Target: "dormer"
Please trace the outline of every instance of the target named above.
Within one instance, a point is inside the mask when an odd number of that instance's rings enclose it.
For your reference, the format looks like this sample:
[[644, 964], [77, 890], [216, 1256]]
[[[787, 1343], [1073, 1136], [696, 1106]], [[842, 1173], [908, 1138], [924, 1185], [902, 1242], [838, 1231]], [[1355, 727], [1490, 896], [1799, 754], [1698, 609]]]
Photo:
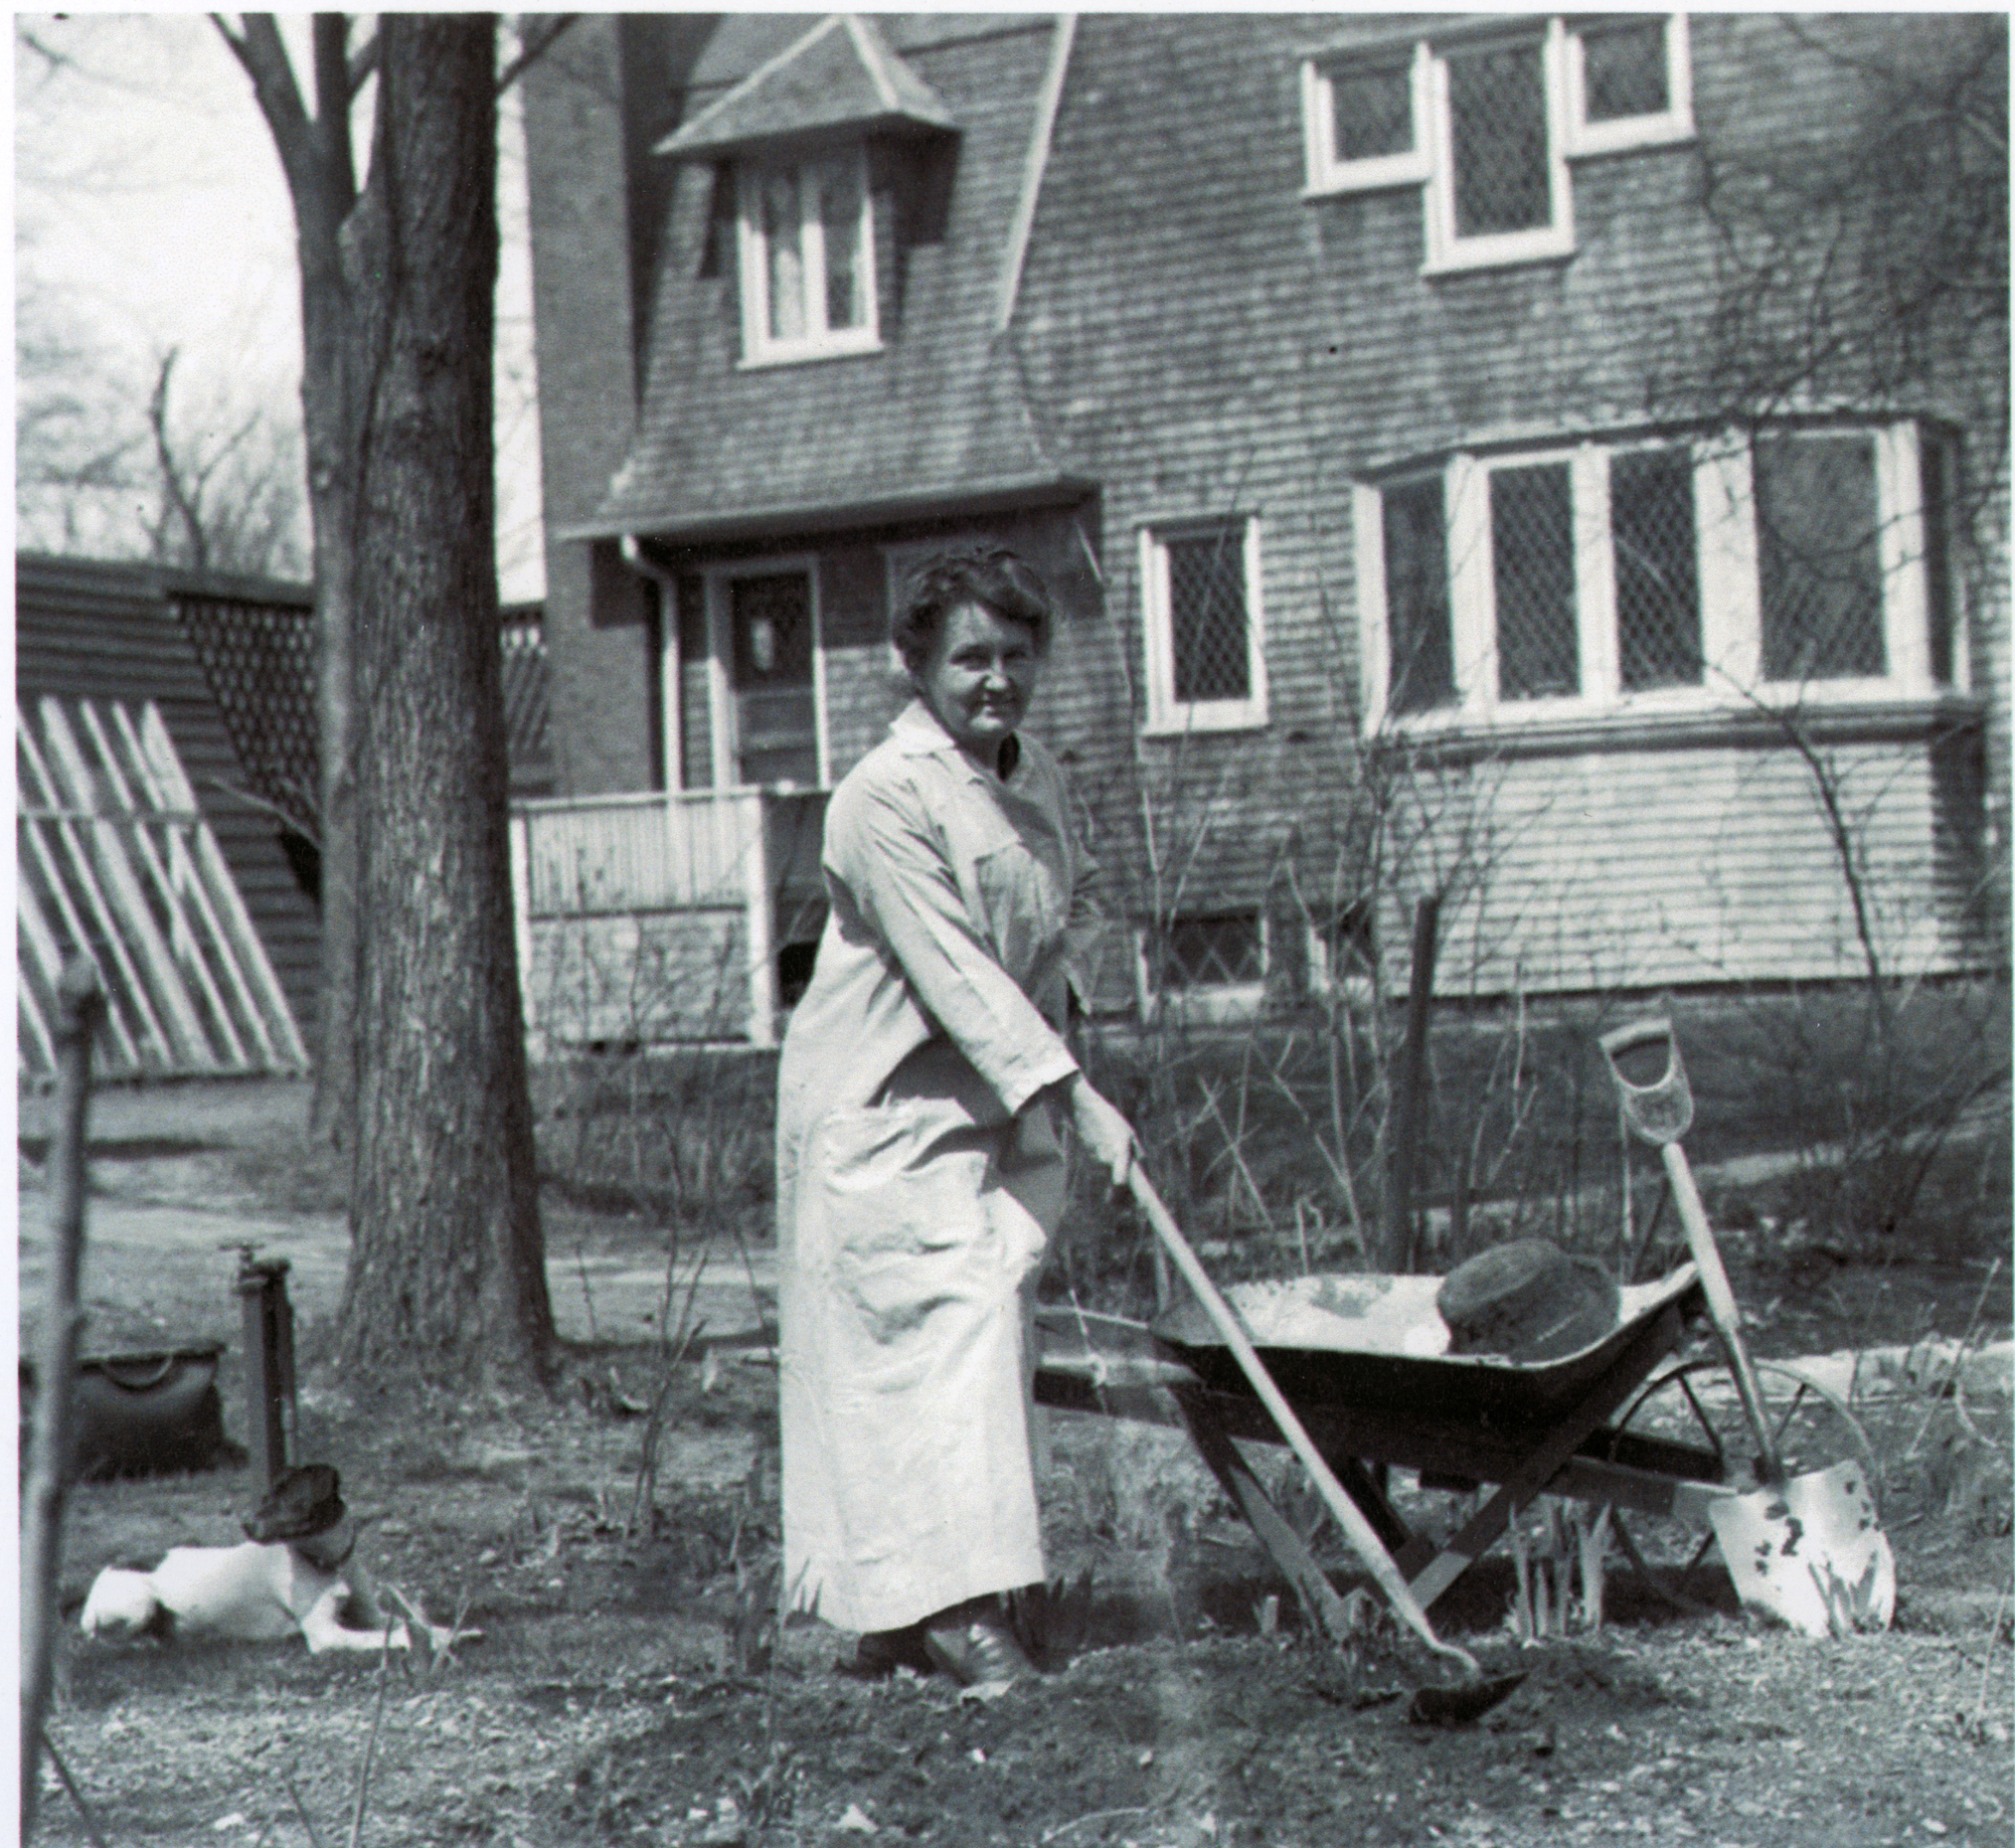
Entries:
[[712, 161], [733, 189], [744, 368], [878, 351], [882, 342], [876, 264], [876, 195], [868, 155], [874, 139], [953, 133], [956, 125], [941, 99], [891, 48], [873, 23], [855, 15], [828, 15], [656, 145], [675, 159]]

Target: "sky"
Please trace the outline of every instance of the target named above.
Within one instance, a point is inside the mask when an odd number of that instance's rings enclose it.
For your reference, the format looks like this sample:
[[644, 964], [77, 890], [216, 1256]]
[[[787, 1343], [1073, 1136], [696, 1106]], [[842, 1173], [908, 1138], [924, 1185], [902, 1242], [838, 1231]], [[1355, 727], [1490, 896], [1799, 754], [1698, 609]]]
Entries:
[[[232, 428], [259, 405], [298, 424], [299, 323], [292, 215], [276, 156], [245, 75], [205, 16], [191, 13], [17, 15], [14, 81], [17, 314], [26, 296], [88, 341], [99, 356], [83, 388], [138, 400], [131, 414], [139, 418], [161, 354], [176, 348], [175, 403], [212, 429]], [[499, 283], [499, 559], [506, 601], [543, 593], [522, 153], [515, 110], [508, 110], [501, 152], [504, 254]], [[304, 38], [305, 15], [284, 22], [291, 38]], [[25, 33], [56, 58], [24, 46]]]

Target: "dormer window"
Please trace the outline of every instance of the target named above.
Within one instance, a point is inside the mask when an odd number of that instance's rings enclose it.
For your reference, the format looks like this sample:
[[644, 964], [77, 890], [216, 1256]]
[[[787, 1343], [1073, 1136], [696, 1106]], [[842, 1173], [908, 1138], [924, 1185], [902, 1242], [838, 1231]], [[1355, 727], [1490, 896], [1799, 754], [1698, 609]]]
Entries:
[[880, 346], [876, 300], [872, 204], [864, 151], [859, 145], [809, 158], [747, 159], [738, 168], [739, 207], [745, 365], [760, 365], [876, 350]]
[[1583, 157], [1682, 140], [1693, 134], [1685, 16], [1597, 16], [1459, 21], [1414, 41], [1387, 36], [1313, 59], [1304, 66], [1307, 189], [1310, 196], [1421, 185], [1425, 196], [1427, 274], [1571, 254], [1575, 249], [1570, 162]]

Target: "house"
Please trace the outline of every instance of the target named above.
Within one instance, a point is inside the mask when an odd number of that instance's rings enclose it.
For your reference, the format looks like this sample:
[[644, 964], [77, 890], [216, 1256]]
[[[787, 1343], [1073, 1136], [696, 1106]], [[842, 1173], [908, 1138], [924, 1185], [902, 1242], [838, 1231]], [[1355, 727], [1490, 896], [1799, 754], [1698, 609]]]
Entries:
[[2006, 319], [1925, 309], [1914, 350], [1886, 372], [1834, 350], [1782, 364], [1802, 328], [1848, 325], [1889, 214], [1842, 190], [1862, 268], [1840, 280], [1769, 217], [1791, 167], [1821, 186], [1860, 157], [1887, 60], [1958, 65], [2006, 25], [1871, 14], [1814, 28], [1758, 15], [585, 16], [526, 79], [558, 805], [527, 818], [534, 991], [575, 997], [578, 1033], [728, 1030], [765, 1041], [819, 920], [810, 850], [820, 796], [877, 739], [902, 695], [883, 636], [892, 587], [921, 552], [957, 535], [1000, 537], [1047, 572], [1065, 606], [1036, 724], [1072, 770], [1133, 951], [1113, 959], [1094, 1000], [1237, 1017], [1341, 980], [1402, 986], [1412, 901], [1441, 897], [1440, 990], [1485, 995], [1834, 979], [2002, 965], [2007, 819]]

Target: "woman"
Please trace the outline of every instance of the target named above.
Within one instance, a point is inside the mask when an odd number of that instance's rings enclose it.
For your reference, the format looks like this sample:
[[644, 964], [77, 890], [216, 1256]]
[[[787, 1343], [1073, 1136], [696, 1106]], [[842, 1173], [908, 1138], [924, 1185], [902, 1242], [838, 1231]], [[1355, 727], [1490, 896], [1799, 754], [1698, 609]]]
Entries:
[[916, 695], [883, 742], [842, 780], [828, 804], [822, 864], [831, 909], [809, 987], [793, 1014], [781, 1056], [777, 1125], [784, 1568], [791, 1605], [861, 1634], [864, 1666], [930, 1661], [971, 1686], [1001, 1685], [1029, 1671], [997, 1595], [1045, 1578], [1029, 1442], [1024, 1298], [1063, 1204], [1064, 1168], [1052, 1115], [1059, 1104], [1117, 1186], [1134, 1148], [1126, 1119], [1089, 1086], [1062, 1038], [1070, 933], [1085, 919], [1089, 862], [1074, 836], [1055, 759], [1019, 732], [1048, 642], [1052, 606], [1039, 577], [1012, 552], [990, 546], [943, 553], [912, 575], [891, 627]]

